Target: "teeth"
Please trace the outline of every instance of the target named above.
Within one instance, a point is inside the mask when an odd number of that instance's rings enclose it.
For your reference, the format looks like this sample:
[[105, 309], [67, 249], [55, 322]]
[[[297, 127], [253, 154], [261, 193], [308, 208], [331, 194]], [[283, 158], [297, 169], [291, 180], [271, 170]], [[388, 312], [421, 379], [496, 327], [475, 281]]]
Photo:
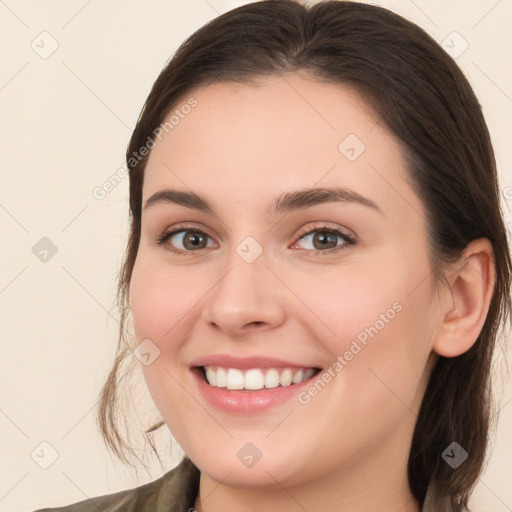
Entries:
[[216, 374], [216, 378], [215, 385], [218, 387], [226, 387], [227, 377], [226, 370], [223, 368], [218, 368]]
[[280, 385], [284, 387], [291, 385], [293, 378], [293, 373], [291, 369], [286, 369], [281, 373], [280, 378]]
[[[227, 372], [226, 381], [226, 385], [228, 389], [237, 390], [244, 389], [245, 380], [242, 371], [235, 369], [230, 368]], [[216, 386], [216, 382], [212, 385]]]
[[265, 387], [268, 388], [273, 388], [279, 386], [280, 382], [279, 381], [279, 372], [275, 369], [269, 369], [266, 374], [265, 377]]
[[262, 389], [265, 384], [265, 379], [262, 372], [257, 369], [251, 369], [246, 372], [244, 384], [245, 389], [256, 390]]
[[206, 376], [208, 381], [212, 386], [216, 386], [217, 384], [217, 372], [212, 368], [210, 367], [206, 369]]
[[301, 382], [303, 378], [303, 374], [302, 370], [300, 370], [294, 374], [292, 380], [293, 384], [296, 384]]
[[302, 369], [293, 369], [289, 368], [281, 369], [271, 368], [264, 370], [256, 368], [243, 371], [235, 368], [209, 367], [205, 367], [206, 378], [210, 386], [226, 388], [230, 390], [260, 390], [266, 388], [270, 389], [280, 386], [284, 387], [300, 383], [310, 378], [315, 372], [314, 368]]
[[302, 379], [303, 381], [308, 379], [314, 375], [315, 374], [315, 370], [312, 368], [308, 369], [306, 369], [303, 374], [303, 378]]

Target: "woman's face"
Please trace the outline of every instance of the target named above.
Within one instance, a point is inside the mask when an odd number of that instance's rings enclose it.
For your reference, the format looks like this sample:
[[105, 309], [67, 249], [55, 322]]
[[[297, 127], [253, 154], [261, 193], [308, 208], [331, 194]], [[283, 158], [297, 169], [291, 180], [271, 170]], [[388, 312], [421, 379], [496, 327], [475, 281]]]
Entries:
[[292, 74], [265, 80], [261, 85], [219, 84], [199, 89], [169, 113], [167, 131], [159, 131], [145, 171], [141, 239], [131, 281], [131, 301], [136, 339], [140, 342], [145, 379], [153, 399], [177, 441], [202, 472], [219, 481], [244, 486], [291, 485], [331, 475], [405, 467], [417, 413], [435, 354], [431, 351], [439, 319], [439, 307], [431, 282], [423, 205], [408, 184], [402, 154], [396, 139], [380, 124], [362, 100], [348, 89]]

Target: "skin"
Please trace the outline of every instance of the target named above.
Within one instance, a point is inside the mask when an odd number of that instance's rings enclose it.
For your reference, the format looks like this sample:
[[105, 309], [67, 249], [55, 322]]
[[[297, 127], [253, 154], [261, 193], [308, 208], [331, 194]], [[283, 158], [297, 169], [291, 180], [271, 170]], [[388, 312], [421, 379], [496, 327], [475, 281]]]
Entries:
[[[421, 509], [409, 490], [406, 469], [414, 426], [429, 375], [438, 354], [452, 357], [467, 351], [475, 341], [485, 320], [493, 284], [492, 248], [485, 238], [471, 243], [462, 260], [445, 270], [450, 285], [436, 292], [428, 259], [424, 205], [409, 186], [399, 143], [354, 91], [295, 73], [260, 81], [260, 85], [216, 84], [193, 91], [197, 106], [152, 149], [145, 174], [142, 202], [165, 187], [197, 192], [215, 207], [215, 216], [175, 204], [158, 204], [143, 210], [141, 241], [131, 280], [131, 304], [137, 341], [149, 339], [160, 349], [160, 356], [143, 369], [147, 385], [159, 411], [180, 445], [201, 471], [200, 490], [195, 506], [197, 511], [355, 511], [367, 510], [417, 512]], [[307, 406], [294, 399], [253, 416], [230, 414], [215, 409], [200, 395], [188, 365], [204, 354], [264, 355], [328, 369], [366, 327], [371, 326], [397, 302], [402, 308]], [[347, 187], [373, 200], [381, 211], [357, 203], [331, 202], [273, 217], [266, 210], [274, 198], [292, 190], [332, 186]], [[169, 228], [180, 227], [185, 221], [208, 234], [206, 247], [181, 256], [154, 241]], [[359, 240], [325, 256], [314, 252], [322, 247], [309, 236], [301, 241], [297, 234], [324, 226], [339, 227]], [[337, 147], [351, 133], [364, 142], [366, 149], [355, 161], [349, 161]], [[235, 250], [248, 235], [256, 239], [264, 252], [249, 264]], [[249, 469], [235, 455], [249, 441], [256, 445], [264, 456]], [[177, 249], [186, 250], [180, 235], [172, 239]]]

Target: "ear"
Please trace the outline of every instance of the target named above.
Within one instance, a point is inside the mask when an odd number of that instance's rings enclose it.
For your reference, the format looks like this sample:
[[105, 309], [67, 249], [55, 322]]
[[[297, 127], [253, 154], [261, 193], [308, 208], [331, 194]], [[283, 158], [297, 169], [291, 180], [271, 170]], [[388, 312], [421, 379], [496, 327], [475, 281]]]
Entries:
[[464, 353], [474, 345], [483, 327], [488, 311], [495, 283], [495, 274], [493, 250], [492, 245], [488, 239], [482, 238], [473, 241], [467, 246], [462, 256], [456, 265], [456, 271], [446, 277], [450, 287], [442, 292], [445, 300], [441, 301], [441, 322], [432, 348], [438, 354], [445, 357], [455, 357]]

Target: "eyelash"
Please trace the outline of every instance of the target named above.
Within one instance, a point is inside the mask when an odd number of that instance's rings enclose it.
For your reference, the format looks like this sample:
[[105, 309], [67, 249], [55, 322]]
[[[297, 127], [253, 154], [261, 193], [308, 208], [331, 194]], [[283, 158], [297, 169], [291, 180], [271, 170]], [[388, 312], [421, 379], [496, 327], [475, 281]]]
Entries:
[[[325, 255], [345, 249], [349, 246], [357, 245], [356, 238], [340, 229], [324, 225], [320, 225], [304, 231], [298, 235], [297, 242], [310, 234], [316, 232], [328, 233], [337, 235], [344, 240], [345, 243], [330, 249], [324, 250], [313, 250], [301, 249], [307, 252], [317, 255]], [[166, 231], [157, 237], [156, 242], [158, 245], [162, 245], [175, 234], [183, 232], [192, 232], [210, 238], [208, 234], [201, 230], [192, 226], [182, 226], [171, 231]], [[167, 248], [170, 252], [181, 255], [192, 254], [202, 249], [184, 251], [169, 245]]]

